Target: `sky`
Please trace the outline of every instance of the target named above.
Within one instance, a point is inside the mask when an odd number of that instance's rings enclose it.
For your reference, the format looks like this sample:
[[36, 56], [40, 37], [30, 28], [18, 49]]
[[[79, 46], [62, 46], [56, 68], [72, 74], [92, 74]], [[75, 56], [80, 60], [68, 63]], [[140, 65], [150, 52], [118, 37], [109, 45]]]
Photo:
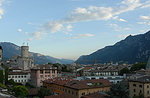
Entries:
[[15, 44], [20, 46], [24, 43], [28, 43], [31, 52], [41, 53], [42, 54], [47, 55], [58, 58], [72, 59], [75, 60], [82, 55], [86, 55], [90, 54], [95, 51], [109, 45], [112, 45], [119, 41], [124, 39], [129, 35], [133, 35], [142, 34], [150, 30], [150, 0], [0, 0], [0, 42], [11, 42]]

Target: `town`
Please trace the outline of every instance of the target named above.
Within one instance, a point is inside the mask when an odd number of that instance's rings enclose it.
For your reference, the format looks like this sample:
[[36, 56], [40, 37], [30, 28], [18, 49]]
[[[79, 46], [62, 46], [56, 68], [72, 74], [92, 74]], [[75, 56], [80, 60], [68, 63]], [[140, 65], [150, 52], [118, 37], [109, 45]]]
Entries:
[[3, 53], [4, 49], [0, 45], [0, 98], [21, 98], [25, 97], [30, 98], [103, 98], [107, 97], [108, 98], [113, 98], [110, 96], [119, 96], [116, 98], [146, 98], [150, 97], [150, 89], [149, 91], [150, 83], [150, 57], [147, 63], [125, 64], [126, 63], [121, 64], [112, 62], [103, 64], [98, 64], [95, 60], [95, 64], [80, 65], [79, 63], [65, 64], [54, 63], [56, 64], [49, 63], [40, 65], [41, 64], [34, 64], [34, 58], [29, 56], [29, 46], [21, 46], [21, 51], [20, 56], [16, 56], [8, 60], [2, 60]]

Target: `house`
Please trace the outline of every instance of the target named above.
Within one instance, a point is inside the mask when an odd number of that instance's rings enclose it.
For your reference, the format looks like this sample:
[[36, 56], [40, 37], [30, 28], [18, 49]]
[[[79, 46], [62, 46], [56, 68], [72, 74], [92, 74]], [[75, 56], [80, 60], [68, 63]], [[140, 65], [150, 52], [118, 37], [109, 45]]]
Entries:
[[111, 84], [108, 80], [104, 79], [90, 80], [81, 80], [81, 81], [65, 78], [57, 78], [55, 79], [51, 79], [43, 81], [43, 86], [49, 89], [54, 93], [58, 94], [59, 95], [65, 95], [63, 94], [70, 96], [72, 96], [72, 98], [81, 98], [79, 97], [84, 96], [92, 93], [101, 91], [105, 92], [109, 91], [112, 84], [112, 82]]

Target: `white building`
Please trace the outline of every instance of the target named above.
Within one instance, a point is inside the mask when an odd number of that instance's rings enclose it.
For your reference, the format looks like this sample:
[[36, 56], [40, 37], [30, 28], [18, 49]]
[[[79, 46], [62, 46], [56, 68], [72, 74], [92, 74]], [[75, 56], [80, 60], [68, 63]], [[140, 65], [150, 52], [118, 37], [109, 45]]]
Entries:
[[15, 68], [11, 68], [9, 73], [8, 74], [8, 80], [13, 79], [15, 82], [24, 84], [28, 82], [29, 82], [30, 78], [30, 73], [28, 72], [22, 71], [20, 68], [16, 67]]

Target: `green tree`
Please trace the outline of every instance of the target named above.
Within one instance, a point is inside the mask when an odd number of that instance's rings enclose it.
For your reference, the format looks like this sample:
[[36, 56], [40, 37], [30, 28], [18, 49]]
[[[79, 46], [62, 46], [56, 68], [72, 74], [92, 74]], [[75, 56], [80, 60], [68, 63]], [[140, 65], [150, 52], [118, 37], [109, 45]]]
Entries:
[[35, 86], [30, 84], [30, 83], [27, 82], [25, 85], [27, 88], [35, 88]]
[[130, 70], [131, 71], [136, 71], [141, 69], [145, 69], [146, 67], [146, 63], [140, 62], [142, 63], [138, 63], [133, 65], [132, 66]]
[[0, 84], [1, 89], [2, 88], [6, 88], [6, 86], [1, 83]]
[[16, 96], [18, 98], [25, 98], [28, 94], [28, 89], [24, 86], [19, 86], [21, 85], [17, 86], [14, 86], [14, 88], [12, 90], [14, 94], [14, 96]]
[[16, 86], [16, 81], [15, 83], [13, 79], [9, 79], [11, 80], [8, 80], [7, 84], [10, 85]]
[[118, 84], [113, 84], [112, 87], [111, 87], [109, 92], [108, 93], [109, 97], [108, 95], [107, 98], [129, 98], [129, 92], [124, 83], [116, 83]]
[[43, 98], [45, 97], [43, 96], [48, 96], [52, 95], [51, 91], [49, 89], [45, 88], [40, 88], [40, 90], [38, 92], [38, 97]]
[[4, 84], [3, 83], [4, 79], [3, 70], [0, 70], [0, 83]]
[[120, 75], [127, 74], [125, 73], [130, 73], [130, 70], [126, 67], [120, 70]]

